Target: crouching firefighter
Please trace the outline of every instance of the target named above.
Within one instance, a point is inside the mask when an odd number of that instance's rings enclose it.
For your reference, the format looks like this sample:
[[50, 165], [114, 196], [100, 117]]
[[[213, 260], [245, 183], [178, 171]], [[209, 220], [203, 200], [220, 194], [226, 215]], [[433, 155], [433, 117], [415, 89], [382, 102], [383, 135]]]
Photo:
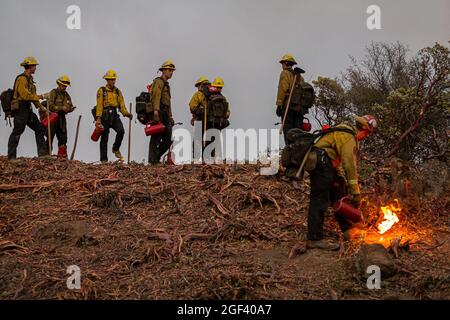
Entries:
[[[319, 139], [313, 146], [310, 159], [316, 159], [316, 166], [312, 165], [310, 169], [310, 182], [311, 187], [308, 219], [307, 248], [315, 248], [327, 250], [335, 250], [339, 249], [339, 244], [335, 242], [324, 240], [323, 229], [324, 217], [328, 207], [346, 195], [350, 195], [351, 203], [355, 208], [359, 208], [361, 199], [357, 168], [357, 154], [358, 142], [370, 135], [377, 129], [377, 120], [372, 116], [366, 115], [361, 117], [355, 116], [356, 126], [341, 124], [329, 129], [323, 130]], [[335, 217], [343, 233], [345, 239], [349, 239], [353, 224], [340, 215], [336, 213]], [[346, 179], [338, 174], [338, 169], [341, 165]]]
[[313, 86], [305, 82], [301, 74], [305, 73], [304, 69], [298, 68], [292, 69], [297, 63], [293, 56], [289, 54], [285, 54], [279, 62], [282, 64], [282, 71], [279, 80], [276, 106], [276, 114], [281, 118], [282, 128], [285, 144], [287, 144], [287, 135], [289, 131], [294, 128], [302, 127], [304, 115], [308, 113], [308, 109], [313, 105], [315, 97]]
[[[194, 159], [201, 158], [201, 151], [203, 147], [202, 141], [204, 134], [204, 128], [203, 124], [204, 118], [204, 113], [207, 107], [207, 100], [205, 94], [211, 84], [207, 78], [202, 76], [196, 81], [195, 86], [197, 90], [192, 97], [189, 103], [189, 108], [192, 115], [191, 125], [194, 127], [194, 138], [193, 151]], [[200, 150], [200, 154], [196, 154], [199, 152], [196, 150]], [[200, 133], [201, 131], [201, 136], [196, 132]]]
[[[58, 159], [67, 159], [67, 129], [66, 114], [73, 112], [75, 108], [72, 103], [71, 97], [67, 91], [67, 87], [71, 85], [70, 78], [66, 75], [62, 75], [56, 82], [58, 87], [54, 89], [49, 93], [49, 97], [47, 101], [47, 108], [52, 112], [57, 113], [58, 117], [55, 123], [51, 127], [50, 134], [51, 132], [50, 140], [52, 143], [56, 134], [58, 142]], [[46, 115], [44, 112], [44, 116]]]
[[120, 151], [121, 146], [125, 132], [124, 129], [123, 124], [118, 113], [118, 109], [123, 116], [132, 119], [132, 115], [126, 108], [122, 93], [115, 85], [118, 76], [114, 70], [109, 70], [103, 77], [107, 82], [106, 86], [99, 88], [97, 92], [97, 103], [95, 110], [96, 126], [98, 127], [103, 126], [104, 130], [101, 136], [100, 145], [100, 162], [108, 162], [108, 141], [110, 129], [113, 129], [116, 133], [115, 141], [112, 147], [112, 151], [118, 160], [123, 161], [124, 159]]
[[[226, 128], [230, 125], [229, 118], [231, 113], [228, 101], [222, 93], [224, 86], [224, 80], [218, 76], [214, 80], [211, 86], [206, 86], [203, 90], [207, 103], [206, 111], [203, 115], [203, 134], [204, 148], [214, 142], [215, 148], [211, 152], [211, 157], [215, 157], [217, 148], [221, 154], [221, 145], [220, 140], [215, 142], [215, 137], [211, 140], [207, 138], [207, 131], [210, 129], [222, 130]], [[207, 158], [208, 155], [203, 154], [203, 159]]]
[[151, 121], [162, 123], [166, 128], [163, 133], [156, 134], [151, 136], [149, 144], [149, 151], [148, 162], [151, 164], [156, 164], [160, 163], [161, 158], [169, 149], [172, 143], [172, 128], [174, 124], [171, 107], [171, 94], [168, 80], [171, 79], [176, 69], [174, 64], [170, 59], [162, 64], [159, 70], [162, 73], [160, 77], [155, 78], [150, 89], [150, 102], [148, 106], [149, 117]]
[[38, 156], [46, 156], [49, 152], [45, 139], [45, 128], [39, 120], [37, 116], [32, 110], [32, 104], [41, 111], [46, 111], [46, 110], [39, 101], [44, 97], [41, 95], [37, 95], [35, 83], [33, 79], [33, 74], [35, 73], [38, 63], [36, 59], [30, 56], [25, 58], [23, 62], [20, 65], [26, 70], [16, 78], [12, 91], [11, 108], [11, 113], [6, 116], [14, 116], [14, 126], [8, 142], [8, 159], [12, 160], [16, 159], [17, 153], [17, 148], [22, 134], [25, 130], [26, 126], [30, 127], [34, 132], [37, 146]]

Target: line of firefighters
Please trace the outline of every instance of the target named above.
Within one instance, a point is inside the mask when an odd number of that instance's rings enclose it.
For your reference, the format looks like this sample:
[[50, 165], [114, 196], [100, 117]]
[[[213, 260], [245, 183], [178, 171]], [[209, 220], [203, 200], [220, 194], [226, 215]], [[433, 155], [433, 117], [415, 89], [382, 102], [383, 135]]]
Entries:
[[[311, 186], [308, 220], [307, 247], [328, 250], [336, 250], [340, 247], [336, 242], [324, 239], [323, 230], [324, 217], [328, 207], [348, 193], [353, 206], [358, 208], [361, 200], [357, 169], [357, 154], [358, 142], [372, 134], [377, 128], [377, 120], [372, 116], [355, 116], [355, 124], [339, 124], [330, 130], [326, 127], [307, 154]], [[5, 110], [7, 118], [13, 117], [14, 126], [8, 142], [8, 159], [12, 160], [16, 159], [16, 151], [21, 136], [27, 125], [34, 131], [39, 156], [49, 156], [52, 141], [56, 135], [58, 142], [58, 158], [67, 158], [67, 130], [66, 115], [76, 110], [66, 88], [71, 85], [69, 77], [65, 75], [57, 79], [57, 87], [47, 94], [38, 96], [33, 78], [38, 62], [34, 57], [26, 57], [20, 65], [26, 70], [17, 76], [14, 83], [10, 110]], [[175, 123], [172, 112], [170, 87], [169, 82], [176, 69], [173, 61], [167, 60], [159, 69], [161, 75], [155, 79], [149, 89], [150, 98], [145, 107], [145, 118], [137, 109], [138, 117], [150, 123], [162, 123], [165, 127], [165, 131], [151, 136], [149, 150], [149, 163], [157, 164], [172, 145], [172, 128]], [[107, 84], [97, 90], [97, 106], [92, 110], [97, 128], [101, 128], [100, 153], [100, 160], [104, 162], [108, 161], [108, 139], [111, 128], [115, 131], [116, 135], [112, 150], [117, 159], [124, 160], [120, 150], [125, 131], [118, 112], [131, 120], [133, 116], [126, 108], [122, 92], [116, 87], [117, 73], [110, 69], [103, 77]], [[225, 129], [229, 124], [230, 108], [226, 99], [222, 94], [224, 83], [223, 79], [217, 77], [212, 83], [205, 77], [200, 77], [195, 84], [197, 90], [190, 101], [189, 108], [192, 115], [192, 125], [198, 122], [202, 123], [202, 137], [209, 128]], [[278, 88], [276, 104], [276, 113], [282, 120], [282, 129], [286, 144], [290, 144], [288, 132], [292, 129], [301, 128], [306, 111], [301, 104], [301, 99], [295, 99], [295, 90], [303, 84], [302, 69], [293, 67], [298, 64], [292, 55], [286, 54], [279, 61], [282, 67]], [[357, 226], [340, 216], [335, 216], [344, 234], [344, 238], [349, 239]], [[43, 118], [51, 112], [58, 115], [56, 123], [50, 124], [50, 118], [46, 124], [52, 128], [48, 131], [32, 110], [32, 104], [36, 107]]]

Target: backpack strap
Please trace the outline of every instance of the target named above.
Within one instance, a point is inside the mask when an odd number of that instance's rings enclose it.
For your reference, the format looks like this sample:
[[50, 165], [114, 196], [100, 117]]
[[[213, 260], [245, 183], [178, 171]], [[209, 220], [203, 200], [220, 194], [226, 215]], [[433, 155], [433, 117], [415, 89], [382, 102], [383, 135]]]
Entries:
[[320, 133], [322, 135], [324, 135], [333, 132], [345, 132], [350, 134], [354, 136], [356, 136], [356, 132], [354, 130], [347, 128], [346, 128], [333, 127], [325, 130], [321, 130]]
[[313, 144], [317, 143], [322, 137], [329, 133], [336, 132], [343, 132], [351, 134], [354, 137], [356, 137], [356, 133], [354, 130], [347, 128], [331, 127], [331, 128], [324, 130], [318, 130], [313, 133], [314, 138], [313, 140]]
[[[13, 100], [16, 99], [16, 84], [18, 79], [23, 76], [26, 77], [25, 74], [21, 73], [23, 74], [20, 74], [15, 78], [13, 86]], [[28, 79], [27, 80], [28, 82]]]
[[[107, 97], [107, 94], [106, 87], [104, 86], [101, 87], [103, 98], [103, 107], [107, 106], [105, 105], [105, 101]], [[114, 91], [117, 95], [119, 99], [120, 93], [120, 92], [118, 88], [116, 87], [114, 87]]]

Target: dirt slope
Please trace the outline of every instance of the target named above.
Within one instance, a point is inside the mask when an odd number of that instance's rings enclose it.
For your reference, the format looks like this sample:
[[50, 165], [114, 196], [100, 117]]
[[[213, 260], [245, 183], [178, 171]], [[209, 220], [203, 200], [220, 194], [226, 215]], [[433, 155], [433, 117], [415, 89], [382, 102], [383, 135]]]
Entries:
[[[195, 166], [153, 167], [134, 164], [128, 166], [120, 164], [96, 165], [54, 160], [23, 159], [13, 164], [0, 157], [0, 299], [216, 299], [349, 299], [420, 298], [449, 299], [450, 272], [449, 252], [448, 199], [420, 200], [420, 208], [415, 204], [405, 204], [408, 232], [420, 237], [394, 259], [399, 272], [384, 282], [381, 290], [367, 290], [365, 279], [356, 275], [354, 264], [360, 243], [343, 242], [339, 252], [330, 253], [313, 250], [288, 259], [291, 248], [306, 234], [306, 213], [308, 198], [307, 182], [289, 182], [278, 176], [270, 177], [259, 176], [257, 167], [248, 165], [226, 166]], [[82, 290], [68, 290], [66, 268], [72, 265], [80, 266], [82, 278]], [[330, 213], [325, 226], [326, 236], [339, 240], [340, 234]]]

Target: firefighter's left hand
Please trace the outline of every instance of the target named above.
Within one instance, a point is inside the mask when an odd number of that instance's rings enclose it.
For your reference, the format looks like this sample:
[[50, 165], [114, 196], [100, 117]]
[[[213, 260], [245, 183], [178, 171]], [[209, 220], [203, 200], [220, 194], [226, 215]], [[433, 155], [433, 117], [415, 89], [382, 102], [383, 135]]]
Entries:
[[283, 107], [281, 106], [277, 106], [276, 110], [276, 114], [279, 118], [280, 117], [283, 115]]
[[129, 113], [124, 116], [128, 118], [131, 120], [133, 119], [133, 115], [130, 113]]
[[66, 113], [70, 113], [74, 111], [75, 108], [70, 106], [64, 106], [62, 110], [62, 111]]
[[360, 206], [361, 202], [361, 195], [359, 194], [355, 194], [351, 195], [351, 203], [357, 210]]
[[171, 126], [174, 126], [175, 122], [173, 118], [170, 118], [169, 122]]
[[39, 109], [39, 111], [43, 112], [41, 113], [46, 113], [50, 111], [46, 110], [48, 109], [42, 106], [41, 106], [37, 108]]
[[199, 116], [203, 115], [204, 112], [203, 107], [200, 106], [196, 108], [194, 112], [194, 114]]

